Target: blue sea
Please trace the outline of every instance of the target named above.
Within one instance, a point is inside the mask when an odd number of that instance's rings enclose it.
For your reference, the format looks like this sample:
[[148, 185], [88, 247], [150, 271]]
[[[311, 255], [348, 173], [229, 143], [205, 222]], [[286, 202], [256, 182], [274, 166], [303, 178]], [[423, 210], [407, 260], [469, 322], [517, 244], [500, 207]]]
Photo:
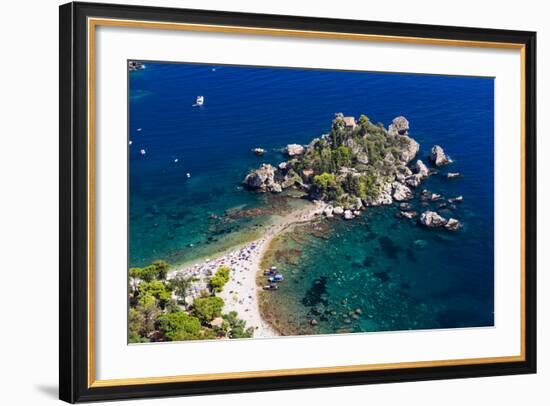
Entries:
[[[410, 122], [410, 135], [422, 145], [418, 157], [426, 162], [432, 145], [441, 145], [454, 161], [420, 186], [447, 197], [464, 196], [464, 201], [442, 215], [459, 219], [465, 226], [457, 232], [426, 230], [413, 221], [396, 218], [396, 206], [371, 208], [355, 221], [334, 220], [298, 227], [278, 240], [266, 261], [283, 269], [286, 279], [277, 292], [262, 292], [262, 312], [284, 334], [299, 334], [492, 326], [494, 321], [493, 230], [493, 148], [494, 78], [210, 65], [143, 61], [147, 69], [129, 73], [129, 205], [130, 227], [129, 266], [144, 266], [159, 258], [177, 265], [208, 257], [260, 236], [275, 214], [287, 209], [290, 199], [245, 191], [240, 185], [247, 172], [264, 162], [279, 163], [285, 159], [280, 150], [289, 143], [305, 144], [329, 130], [335, 112], [356, 116], [366, 114], [372, 122], [388, 125], [395, 116], [404, 115]], [[459, 172], [464, 176], [450, 181], [441, 175], [448, 171]], [[256, 157], [250, 150], [258, 146], [267, 150], [266, 156]], [[198, 95], [205, 96], [204, 106], [193, 106]], [[415, 198], [414, 206], [422, 211], [421, 202]], [[319, 322], [313, 328], [309, 322], [313, 318]]]

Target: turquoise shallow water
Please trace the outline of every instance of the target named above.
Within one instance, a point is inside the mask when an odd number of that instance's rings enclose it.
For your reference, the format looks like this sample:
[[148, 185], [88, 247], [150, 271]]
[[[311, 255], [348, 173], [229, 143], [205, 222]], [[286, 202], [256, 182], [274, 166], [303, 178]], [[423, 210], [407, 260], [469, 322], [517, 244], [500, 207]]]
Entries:
[[[130, 226], [129, 265], [143, 266], [160, 257], [176, 264], [206, 257], [258, 236], [273, 214], [284, 213], [288, 206], [280, 199], [248, 192], [239, 185], [248, 171], [264, 162], [277, 163], [285, 159], [278, 150], [289, 143], [305, 143], [329, 130], [334, 111], [354, 115], [365, 113], [375, 122], [389, 123], [396, 115], [405, 115], [411, 123], [410, 135], [421, 144], [420, 158], [425, 159], [432, 145], [441, 144], [455, 162], [441, 172], [460, 171], [464, 177], [450, 181], [439, 175], [432, 177], [422, 186], [448, 197], [463, 195], [465, 201], [444, 215], [458, 218], [465, 227], [456, 233], [423, 229], [414, 222], [395, 218], [396, 207], [373, 208], [352, 223], [336, 220], [319, 224], [320, 229], [301, 227], [277, 246], [287, 251], [271, 260], [283, 268], [286, 280], [279, 291], [266, 294], [265, 313], [289, 333], [318, 333], [485, 326], [493, 325], [493, 79], [418, 75], [260, 68], [145, 62], [147, 69], [129, 75], [129, 109]], [[259, 159], [249, 151], [256, 146], [269, 151]], [[191, 107], [197, 95], [205, 95], [203, 107]], [[320, 323], [313, 329], [308, 323], [313, 317]]]

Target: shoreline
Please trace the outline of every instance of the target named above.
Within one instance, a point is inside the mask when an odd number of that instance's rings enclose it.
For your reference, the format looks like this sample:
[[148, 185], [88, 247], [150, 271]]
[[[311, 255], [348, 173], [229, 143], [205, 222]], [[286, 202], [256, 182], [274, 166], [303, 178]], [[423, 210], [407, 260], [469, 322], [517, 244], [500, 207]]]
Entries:
[[223, 310], [224, 314], [235, 310], [240, 318], [246, 322], [247, 327], [254, 327], [254, 338], [260, 338], [273, 337], [282, 335], [273, 326], [262, 318], [259, 303], [259, 295], [261, 288], [257, 282], [257, 278], [261, 273], [260, 265], [265, 252], [274, 238], [289, 227], [295, 224], [311, 221], [323, 212], [326, 206], [324, 202], [316, 201], [304, 208], [296, 209], [278, 219], [267, 229], [262, 237], [243, 246], [221, 254], [211, 259], [209, 258], [191, 265], [183, 266], [169, 272], [168, 278], [172, 277], [177, 274], [182, 274], [186, 276], [193, 276], [199, 279], [195, 287], [196, 295], [207, 286], [207, 281], [220, 265], [226, 265], [231, 268], [230, 279], [224, 287], [222, 292], [216, 295], [224, 300], [225, 304]]

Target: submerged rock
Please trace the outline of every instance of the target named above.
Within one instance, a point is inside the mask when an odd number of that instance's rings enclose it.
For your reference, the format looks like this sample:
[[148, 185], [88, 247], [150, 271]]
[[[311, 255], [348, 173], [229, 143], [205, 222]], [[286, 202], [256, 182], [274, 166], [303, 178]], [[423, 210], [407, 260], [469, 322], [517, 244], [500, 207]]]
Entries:
[[428, 211], [430, 210], [423, 212], [420, 217], [420, 223], [425, 226], [431, 228], [441, 227], [446, 225], [447, 224], [447, 220], [434, 211]]
[[443, 148], [438, 145], [436, 145], [431, 149], [430, 161], [437, 166], [441, 166], [449, 164], [451, 161], [444, 151]]

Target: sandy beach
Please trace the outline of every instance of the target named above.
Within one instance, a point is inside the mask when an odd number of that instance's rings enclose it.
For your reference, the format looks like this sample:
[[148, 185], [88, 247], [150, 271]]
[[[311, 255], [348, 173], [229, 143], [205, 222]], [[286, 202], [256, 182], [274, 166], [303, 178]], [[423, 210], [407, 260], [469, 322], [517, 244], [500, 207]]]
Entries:
[[260, 271], [260, 263], [265, 251], [274, 237], [293, 224], [310, 221], [323, 212], [326, 204], [317, 202], [304, 208], [298, 209], [278, 218], [268, 229], [261, 238], [217, 257], [207, 259], [189, 266], [177, 269], [169, 273], [169, 278], [177, 274], [188, 276], [194, 276], [197, 280], [193, 288], [193, 295], [198, 296], [201, 290], [207, 288], [209, 279], [221, 265], [228, 265], [231, 269], [230, 280], [224, 287], [223, 291], [217, 295], [225, 301], [224, 312], [236, 311], [241, 319], [245, 320], [248, 327], [255, 327], [254, 337], [271, 337], [280, 335], [269, 324], [262, 319], [259, 308], [258, 295], [260, 288], [256, 282], [256, 277]]

